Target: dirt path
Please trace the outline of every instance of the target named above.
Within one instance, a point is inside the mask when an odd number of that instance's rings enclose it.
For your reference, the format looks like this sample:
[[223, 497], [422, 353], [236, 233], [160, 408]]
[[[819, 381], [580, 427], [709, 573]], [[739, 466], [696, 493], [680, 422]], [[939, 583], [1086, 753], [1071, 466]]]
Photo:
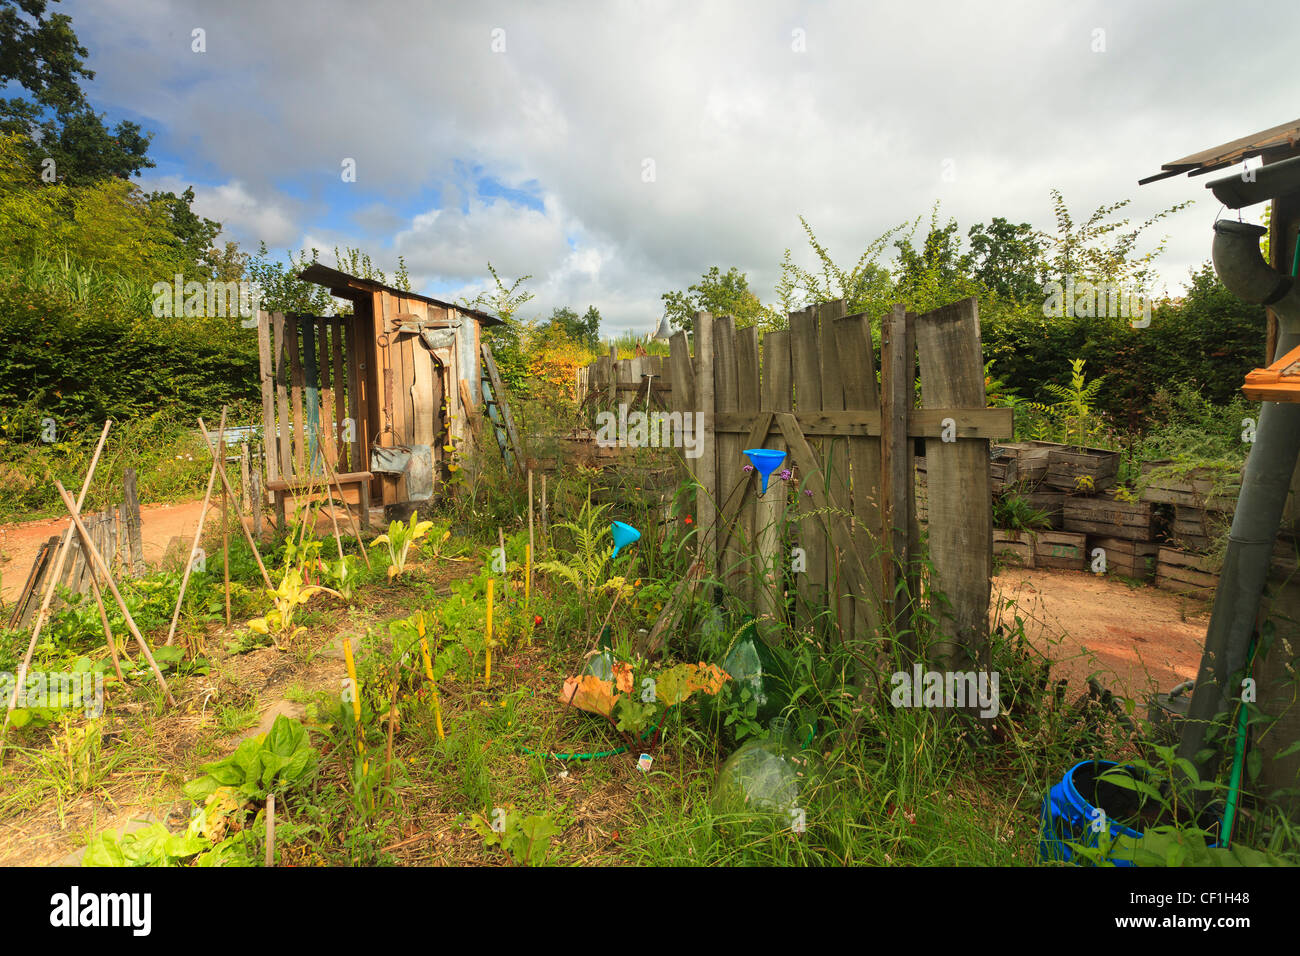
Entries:
[[[42, 543], [50, 537], [60, 533], [67, 527], [67, 517], [0, 526], [0, 574], [4, 575], [0, 595], [6, 602], [16, 600]], [[141, 505], [141, 527], [144, 558], [149, 564], [156, 565], [164, 558], [169, 540], [179, 536], [188, 545], [200, 518], [202, 499], [175, 504]], [[219, 521], [220, 503], [218, 498], [209, 508], [209, 521], [213, 520], [213, 511]]]
[[1147, 694], [1168, 689], [1197, 675], [1210, 609], [1208, 604], [1151, 587], [1133, 587], [1105, 576], [1067, 571], [1008, 569], [994, 578], [994, 616], [999, 600], [1016, 602], [1015, 610], [1002, 612], [1004, 619], [1024, 618], [1026, 635], [1035, 648], [1056, 662], [1053, 678], [1067, 677], [1073, 695], [1085, 691], [1088, 675], [1096, 673], [1102, 685], [1121, 695], [1135, 699], [1143, 712]]

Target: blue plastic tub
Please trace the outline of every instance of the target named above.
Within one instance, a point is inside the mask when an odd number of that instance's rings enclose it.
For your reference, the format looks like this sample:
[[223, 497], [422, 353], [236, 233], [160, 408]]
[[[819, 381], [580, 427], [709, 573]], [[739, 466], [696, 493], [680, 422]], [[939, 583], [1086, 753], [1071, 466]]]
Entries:
[[[1086, 760], [1076, 764], [1050, 789], [1043, 802], [1041, 820], [1040, 856], [1043, 860], [1074, 862], [1075, 856], [1066, 841], [1086, 846], [1098, 846], [1100, 833], [1093, 831], [1094, 805], [1090, 799], [1098, 799], [1096, 795], [1099, 789], [1111, 795], [1112, 799], [1134, 798], [1131, 792], [1110, 784], [1098, 783], [1096, 778], [1118, 764], [1114, 761]], [[1108, 811], [1106, 817], [1112, 840], [1121, 835], [1141, 838], [1141, 833], [1114, 821]], [[1115, 860], [1116, 866], [1134, 866], [1130, 861]], [[1079, 790], [1082, 785], [1087, 797]]]

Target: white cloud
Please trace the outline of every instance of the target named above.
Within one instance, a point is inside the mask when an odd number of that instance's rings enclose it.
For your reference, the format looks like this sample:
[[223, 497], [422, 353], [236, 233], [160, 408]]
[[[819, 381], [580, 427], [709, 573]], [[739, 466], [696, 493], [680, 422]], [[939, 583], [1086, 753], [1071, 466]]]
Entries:
[[[838, 260], [850, 262], [884, 229], [927, 213], [937, 198], [963, 228], [999, 216], [1051, 229], [1050, 187], [1059, 187], [1079, 219], [1099, 205], [1131, 197], [1134, 221], [1184, 198], [1205, 200], [1156, 229], [1171, 236], [1162, 269], [1174, 286], [1208, 254], [1214, 204], [1198, 180], [1174, 179], [1138, 189], [1136, 182], [1171, 158], [1289, 120], [1295, 115], [1288, 89], [1271, 75], [1300, 19], [1295, 6], [1270, 9], [1268, 30], [1203, 1], [1136, 5], [936, 2], [886, 7], [844, 1], [794, 6], [773, 0], [609, 5], [438, 4], [376, 0], [361, 8], [341, 0], [269, 4], [238, 0], [216, 6], [192, 0], [76, 0], [65, 5], [98, 73], [91, 92], [97, 105], [134, 111], [159, 133], [155, 146], [227, 185], [201, 192], [202, 210], [245, 238], [292, 246], [295, 235], [338, 234], [390, 268], [401, 252], [418, 281], [480, 284], [490, 259], [505, 277], [533, 273], [538, 309], [596, 303], [609, 320], [605, 331], [649, 326], [661, 312], [660, 292], [689, 285], [711, 265], [740, 267], [761, 296], [769, 297], [783, 250], [810, 261], [798, 216], [803, 213]], [[477, 164], [502, 183], [540, 183], [544, 209], [480, 200], [456, 164]], [[341, 187], [337, 170], [343, 156], [357, 159], [358, 183]], [[193, 27], [207, 29], [207, 54], [189, 52]], [[1206, 68], [1225, 50], [1249, 49], [1223, 69]], [[1107, 52], [1092, 53], [1093, 29], [1106, 29]], [[494, 28], [505, 29], [506, 53], [490, 49]], [[640, 179], [646, 157], [655, 160], [655, 182]], [[794, 29], [804, 30], [806, 53], [791, 49]], [[954, 183], [940, 178], [944, 159], [953, 161]], [[384, 210], [407, 210], [398, 228]], [[420, 199], [439, 192], [441, 209]]]

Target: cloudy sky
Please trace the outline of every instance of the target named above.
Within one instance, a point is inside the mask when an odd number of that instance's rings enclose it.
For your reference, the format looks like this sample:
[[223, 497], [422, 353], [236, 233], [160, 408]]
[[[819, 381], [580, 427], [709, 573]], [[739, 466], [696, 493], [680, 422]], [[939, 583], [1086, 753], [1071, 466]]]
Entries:
[[[995, 216], [1051, 227], [1050, 187], [1060, 188], [1078, 220], [1100, 205], [1131, 197], [1134, 220], [1190, 197], [1197, 204], [1159, 225], [1151, 241], [1169, 235], [1161, 270], [1172, 292], [1208, 253], [1211, 225], [1220, 210], [1198, 177], [1136, 186], [1164, 162], [1298, 117], [1295, 85], [1284, 78], [1300, 16], [1295, 3], [1115, 2], [720, 2], [469, 2], [465, 0], [65, 0], [54, 11], [68, 13], [97, 75], [87, 92], [111, 121], [130, 118], [155, 134], [145, 188], [196, 188], [198, 208], [244, 247], [317, 248], [332, 267], [334, 246], [359, 246], [388, 271], [404, 255], [416, 289], [445, 299], [474, 294], [486, 281], [488, 260], [508, 279], [530, 273], [536, 298], [521, 315], [547, 315], [555, 305], [600, 308], [606, 334], [655, 326], [664, 290], [685, 288], [711, 265], [740, 267], [762, 299], [770, 300], [783, 253], [811, 262], [798, 217], [805, 215], [836, 260], [849, 265], [884, 230], [940, 207], [965, 230]], [[355, 182], [343, 181], [348, 160], [355, 162]]]

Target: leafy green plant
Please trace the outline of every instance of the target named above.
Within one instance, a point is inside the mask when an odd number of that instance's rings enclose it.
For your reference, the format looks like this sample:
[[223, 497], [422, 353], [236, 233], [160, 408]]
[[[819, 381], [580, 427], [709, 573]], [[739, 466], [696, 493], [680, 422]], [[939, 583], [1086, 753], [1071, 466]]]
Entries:
[[120, 835], [112, 831], [100, 834], [88, 844], [82, 862], [84, 867], [133, 867], [176, 866], [212, 847], [208, 840], [187, 834], [172, 834], [162, 823], [153, 823], [147, 827]]
[[1068, 386], [1045, 382], [1043, 389], [1058, 399], [1054, 404], [1028, 403], [1029, 407], [1044, 416], [1035, 436], [1039, 440], [1056, 440], [1082, 448], [1097, 440], [1103, 430], [1103, 424], [1093, 407], [1106, 376], [1096, 378], [1089, 382], [1084, 372], [1085, 360], [1081, 358], [1071, 359], [1071, 380]]
[[568, 533], [572, 544], [571, 549], [557, 557], [537, 564], [537, 570], [554, 576], [572, 587], [582, 603], [584, 618], [584, 634], [591, 635], [596, 599], [602, 586], [610, 553], [603, 540], [611, 534], [605, 517], [610, 505], [592, 505], [589, 490], [586, 501], [576, 521], [558, 522], [555, 527]]
[[280, 714], [267, 733], [247, 739], [230, 756], [202, 766], [203, 775], [183, 787], [185, 795], [196, 800], [205, 799], [224, 787], [249, 800], [263, 800], [270, 791], [282, 792], [286, 789], [304, 782], [315, 767], [317, 755], [308, 738], [306, 728], [298, 721]]
[[730, 676], [716, 665], [683, 663], [655, 670], [646, 665], [635, 666], [625, 661], [615, 661], [611, 667], [611, 679], [605, 679], [593, 672], [566, 678], [558, 699], [562, 704], [605, 717], [622, 737], [629, 750], [637, 746], [653, 726], [655, 733], [647, 745], [653, 747], [661, 735], [666, 714], [669, 708], [682, 704], [696, 692], [708, 695], [717, 695]]
[[431, 521], [419, 521], [416, 514], [412, 512], [408, 525], [397, 521], [391, 522], [387, 533], [376, 537], [371, 543], [371, 547], [386, 546], [388, 550], [390, 565], [387, 572], [390, 580], [400, 575], [405, 570], [407, 559], [411, 546], [427, 535], [435, 524]]
[[993, 525], [1001, 529], [1017, 531], [1030, 531], [1052, 527], [1047, 511], [1034, 509], [1026, 498], [1013, 492], [1006, 492], [993, 501]]
[[351, 604], [356, 590], [365, 579], [365, 573], [361, 570], [360, 561], [354, 556], [348, 554], [334, 561], [324, 563], [324, 577], [341, 597], [345, 601]]
[[563, 832], [547, 812], [525, 816], [514, 809], [507, 811], [496, 809], [491, 822], [477, 812], [472, 816], [470, 825], [483, 839], [486, 847], [499, 847], [506, 851], [517, 865], [540, 866], [545, 864], [551, 838]]
[[284, 640], [292, 638], [305, 628], [294, 628], [293, 620], [298, 608], [320, 592], [342, 596], [331, 588], [314, 585], [304, 585], [301, 571], [295, 567], [286, 571], [277, 589], [268, 591], [274, 606], [265, 616], [248, 621], [247, 626], [252, 632], [269, 636], [277, 647]]

